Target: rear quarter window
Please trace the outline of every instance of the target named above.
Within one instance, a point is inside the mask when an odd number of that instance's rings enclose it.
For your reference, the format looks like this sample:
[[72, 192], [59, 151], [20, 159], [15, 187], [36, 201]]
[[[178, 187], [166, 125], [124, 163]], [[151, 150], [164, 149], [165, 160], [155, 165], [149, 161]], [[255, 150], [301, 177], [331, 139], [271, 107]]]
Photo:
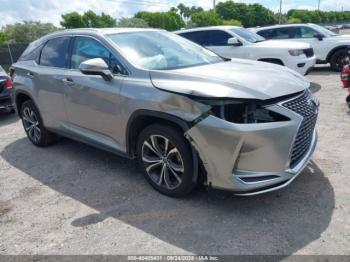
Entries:
[[42, 44], [34, 46], [35, 45], [29, 45], [23, 53], [18, 60], [19, 61], [32, 61], [32, 60], [37, 62], [38, 64], [39, 62], [40, 55], [43, 45], [44, 44]]
[[46, 43], [41, 52], [40, 61], [40, 65], [45, 66], [61, 68], [65, 68], [67, 63], [68, 51], [70, 41], [70, 37], [59, 37], [50, 40]]

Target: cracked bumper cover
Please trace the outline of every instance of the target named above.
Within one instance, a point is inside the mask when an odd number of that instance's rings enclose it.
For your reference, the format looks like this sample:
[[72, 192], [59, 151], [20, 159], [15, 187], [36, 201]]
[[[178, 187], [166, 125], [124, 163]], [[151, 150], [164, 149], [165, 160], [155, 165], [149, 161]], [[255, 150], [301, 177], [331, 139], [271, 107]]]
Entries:
[[269, 107], [272, 110], [281, 113], [290, 117], [290, 121], [254, 124], [235, 124], [213, 116], [209, 116], [186, 132], [186, 136], [197, 150], [207, 172], [207, 183], [214, 188], [229, 190], [234, 192], [238, 195], [255, 195], [279, 189], [284, 187], [291, 183], [302, 171], [308, 163], [316, 146], [317, 140], [316, 132], [314, 129], [312, 140], [310, 147], [301, 160], [291, 170], [290, 165], [290, 160], [295, 138], [303, 118], [296, 114], [282, 107], [277, 105]]

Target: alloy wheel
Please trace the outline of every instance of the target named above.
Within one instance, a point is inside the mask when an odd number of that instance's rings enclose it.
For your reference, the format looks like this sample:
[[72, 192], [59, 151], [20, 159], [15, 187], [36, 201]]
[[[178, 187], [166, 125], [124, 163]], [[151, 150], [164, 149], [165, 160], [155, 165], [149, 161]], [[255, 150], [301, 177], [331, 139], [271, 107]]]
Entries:
[[36, 114], [33, 110], [28, 107], [25, 107], [23, 111], [22, 116], [24, 127], [28, 135], [31, 140], [37, 143], [40, 141], [41, 135], [41, 131], [39, 127], [39, 123], [38, 118]]
[[182, 182], [183, 175], [185, 171], [184, 164], [181, 155], [179, 151], [168, 138], [158, 135], [153, 135], [143, 142], [142, 149], [142, 160], [145, 166], [146, 171], [149, 177], [159, 186], [172, 190], [180, 186]]

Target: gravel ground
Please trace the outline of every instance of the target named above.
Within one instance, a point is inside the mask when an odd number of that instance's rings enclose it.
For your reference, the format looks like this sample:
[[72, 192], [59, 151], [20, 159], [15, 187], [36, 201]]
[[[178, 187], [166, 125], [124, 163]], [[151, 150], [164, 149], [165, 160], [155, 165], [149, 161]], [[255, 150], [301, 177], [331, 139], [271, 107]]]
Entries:
[[346, 91], [340, 88], [339, 74], [330, 72], [327, 67], [319, 67], [307, 77], [312, 83], [312, 90], [321, 102], [320, 116], [318, 123], [319, 143], [311, 163], [301, 175], [288, 187], [280, 191], [250, 198], [236, 197], [227, 192], [199, 189], [187, 199], [172, 199], [159, 194], [150, 188], [137, 167], [136, 163], [85, 145], [66, 139], [53, 146], [44, 149], [34, 147], [26, 138], [21, 124], [14, 115], [0, 114], [0, 254], [228, 254], [345, 254], [350, 255], [350, 184], [349, 180], [350, 160], [350, 115], [345, 104]]

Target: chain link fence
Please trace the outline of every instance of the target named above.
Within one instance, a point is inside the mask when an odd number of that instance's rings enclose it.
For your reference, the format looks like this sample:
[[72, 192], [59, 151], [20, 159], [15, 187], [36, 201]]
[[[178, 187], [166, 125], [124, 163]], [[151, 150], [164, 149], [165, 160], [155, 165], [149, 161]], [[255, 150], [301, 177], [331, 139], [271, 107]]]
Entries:
[[10, 66], [11, 66], [12, 62], [16, 62], [28, 45], [28, 43], [20, 43], [16, 44], [0, 44], [0, 65], [7, 71]]

